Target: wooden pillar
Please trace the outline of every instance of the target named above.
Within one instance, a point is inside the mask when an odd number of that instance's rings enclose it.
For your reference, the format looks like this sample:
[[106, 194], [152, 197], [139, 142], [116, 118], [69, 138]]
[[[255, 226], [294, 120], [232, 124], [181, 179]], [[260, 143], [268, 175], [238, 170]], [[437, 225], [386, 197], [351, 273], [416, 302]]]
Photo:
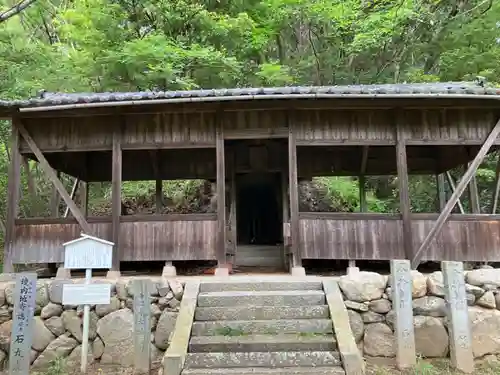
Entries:
[[[448, 171], [446, 172], [445, 173], [446, 177], [451, 189], [452, 193], [453, 194], [456, 190], [456, 186], [453, 178], [450, 172]], [[463, 214], [465, 213], [465, 210], [462, 203], [461, 202], [460, 197], [457, 201], [457, 204], [459, 208], [460, 213]]]
[[[51, 194], [50, 213], [52, 217], [59, 217], [59, 211], [60, 197], [58, 192], [54, 185], [52, 187]], [[56, 173], [57, 179], [60, 179], [61, 174], [59, 170]]]
[[445, 178], [444, 174], [437, 174], [436, 176], [437, 198], [437, 211], [440, 212], [442, 211], [446, 203], [445, 179]]
[[232, 248], [233, 258], [236, 254], [237, 248], [237, 202], [236, 179], [235, 172], [236, 164], [235, 155], [236, 154], [232, 153], [231, 158], [231, 169], [230, 174], [231, 178], [230, 183], [230, 230], [231, 236]]
[[122, 168], [121, 130], [121, 127], [116, 127], [113, 133], [112, 162], [112, 242], [114, 242], [113, 255], [113, 264], [112, 271], [120, 272], [120, 231], [121, 201]]
[[217, 208], [217, 254], [218, 268], [226, 268], [226, 205], [225, 199], [226, 197], [225, 190], [225, 158], [223, 125], [220, 121], [217, 123], [216, 134], [216, 175]]
[[8, 273], [14, 272], [13, 262], [12, 258], [13, 258], [15, 235], [15, 220], [17, 217], [19, 209], [20, 187], [20, 179], [21, 155], [19, 150], [20, 136], [15, 124], [19, 119], [15, 118], [12, 120], [11, 135], [11, 158], [8, 173], [8, 189], [7, 193], [8, 197], [7, 202], [5, 239], [4, 248], [4, 257], [3, 272]]
[[496, 214], [500, 192], [500, 153], [497, 152], [497, 159], [495, 176], [495, 188], [493, 194], [491, 208], [491, 212], [492, 214]]
[[[473, 214], [479, 214], [480, 212], [480, 205], [478, 188], [477, 183], [476, 174], [474, 173], [469, 184], [469, 193], [470, 209]], [[468, 146], [467, 151], [469, 157], [472, 157], [472, 153], [469, 146]], [[468, 163], [468, 164], [464, 166], [464, 171], [468, 171], [467, 170], [470, 165], [470, 163]]]
[[88, 213], [89, 193], [89, 183], [84, 181], [80, 181], [80, 196], [81, 208], [86, 219], [88, 217]]
[[159, 179], [157, 179], [155, 183], [155, 192], [156, 208], [155, 213], [157, 214], [161, 214], [162, 206], [163, 206], [163, 202], [162, 195], [163, 197], [162, 185], [163, 181]]
[[402, 128], [398, 121], [397, 128], [397, 142], [396, 147], [397, 167], [399, 188], [400, 208], [402, 218], [404, 251], [407, 259], [413, 259], [413, 245], [411, 221], [411, 213], [409, 191], [408, 171], [407, 162], [406, 146]]
[[296, 136], [292, 124], [289, 124], [288, 154], [289, 160], [289, 181], [290, 211], [291, 250], [292, 258], [292, 267], [302, 267], [302, 261], [300, 253], [299, 203], [298, 184], [297, 155]]

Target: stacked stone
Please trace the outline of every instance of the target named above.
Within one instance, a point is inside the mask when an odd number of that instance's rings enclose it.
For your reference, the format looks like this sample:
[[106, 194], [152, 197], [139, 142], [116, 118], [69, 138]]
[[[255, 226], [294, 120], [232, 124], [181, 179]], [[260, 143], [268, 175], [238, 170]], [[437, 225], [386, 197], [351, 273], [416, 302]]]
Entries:
[[[376, 357], [395, 357], [394, 325], [395, 321], [395, 313], [392, 307], [391, 277], [371, 272], [360, 272], [341, 277], [339, 283], [349, 315], [351, 327], [359, 348], [365, 356]], [[447, 357], [449, 353], [449, 340], [446, 313], [445, 291], [442, 272], [438, 271], [426, 276], [416, 271], [412, 271], [412, 295], [416, 348], [417, 354], [423, 357]], [[472, 348], [475, 359], [491, 354], [500, 354], [500, 305], [500, 269], [479, 269], [465, 272], [467, 298], [472, 339]]]
[[[83, 318], [83, 306], [62, 306], [62, 296], [63, 284], [72, 283], [72, 280], [38, 280], [37, 286], [35, 316], [33, 327], [33, 340], [31, 354], [32, 369], [42, 369], [48, 367], [55, 359], [65, 359], [67, 367], [76, 367], [80, 365]], [[134, 328], [132, 279], [104, 280], [93, 279], [94, 283], [110, 283], [112, 296], [109, 305], [91, 306], [89, 338], [89, 364], [97, 362], [111, 365], [132, 366], [134, 355], [133, 332]], [[151, 348], [153, 367], [158, 364], [168, 346], [170, 336], [174, 328], [184, 290], [183, 284], [178, 281], [158, 278], [147, 278], [150, 280], [151, 310]], [[12, 326], [13, 298], [15, 282], [0, 283], [0, 366], [5, 368], [9, 353]]]

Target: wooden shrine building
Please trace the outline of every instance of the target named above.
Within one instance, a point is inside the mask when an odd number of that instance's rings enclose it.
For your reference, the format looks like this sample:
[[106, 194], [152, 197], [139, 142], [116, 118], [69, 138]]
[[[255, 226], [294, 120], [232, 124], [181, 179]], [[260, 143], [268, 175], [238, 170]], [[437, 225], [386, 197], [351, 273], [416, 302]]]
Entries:
[[[400, 258], [411, 259], [416, 267], [422, 260], [500, 261], [500, 214], [450, 214], [486, 154], [500, 146], [500, 90], [469, 83], [360, 86], [301, 87], [121, 93], [77, 94], [43, 93], [39, 98], [23, 101], [0, 101], [0, 118], [12, 120], [12, 149], [9, 173], [4, 264], [5, 271], [10, 272], [17, 263], [60, 263], [64, 259], [62, 244], [79, 236], [82, 232], [115, 242], [113, 271], [120, 271], [120, 261], [151, 261], [216, 260], [222, 270], [242, 244], [252, 242], [244, 226], [255, 225], [266, 228], [259, 232], [263, 242], [283, 244], [274, 247], [292, 267], [300, 268], [303, 259], [385, 260]], [[299, 212], [298, 181], [318, 176], [348, 176], [397, 175], [400, 192], [400, 214]], [[208, 179], [216, 186], [217, 210], [213, 214], [121, 215], [121, 181], [156, 180], [160, 190], [162, 179]], [[42, 170], [52, 182], [71, 212], [72, 217], [17, 218], [20, 190], [20, 168], [23, 156], [38, 161]], [[440, 175], [460, 165], [468, 165], [468, 169], [448, 202], [443, 200], [440, 214], [414, 214], [409, 207], [408, 174]], [[112, 181], [112, 215], [108, 217], [88, 217], [85, 204], [77, 206], [58, 178], [57, 171], [91, 182]]]

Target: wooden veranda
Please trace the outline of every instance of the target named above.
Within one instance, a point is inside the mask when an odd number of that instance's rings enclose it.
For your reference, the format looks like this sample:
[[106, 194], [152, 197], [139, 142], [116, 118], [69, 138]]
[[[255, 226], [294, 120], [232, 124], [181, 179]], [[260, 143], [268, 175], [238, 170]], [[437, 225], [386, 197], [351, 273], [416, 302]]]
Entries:
[[[237, 221], [245, 219], [237, 211], [237, 180], [243, 175], [259, 176], [273, 174], [274, 192], [279, 197], [278, 212], [272, 213], [279, 222], [279, 232], [291, 265], [299, 268], [303, 259], [385, 260], [397, 258], [411, 259], [416, 267], [421, 260], [500, 261], [500, 215], [479, 213], [476, 205], [472, 213], [450, 214], [486, 154], [500, 145], [500, 91], [471, 84], [438, 84], [213, 90], [166, 92], [80, 94], [42, 94], [40, 98], [23, 101], [0, 102], [0, 117], [12, 120], [12, 148], [9, 175], [4, 270], [10, 273], [16, 263], [58, 263], [63, 261], [62, 244], [79, 236], [83, 232], [115, 242], [113, 271], [120, 271], [120, 261], [147, 261], [216, 260], [221, 267], [238, 251]], [[358, 176], [363, 183], [365, 176], [398, 175], [401, 214], [299, 212], [298, 181], [316, 176]], [[216, 185], [217, 209], [213, 214], [121, 215], [121, 181], [156, 180], [159, 198], [163, 179], [209, 179]], [[36, 160], [67, 205], [72, 217], [18, 218], [20, 171], [23, 156]], [[412, 214], [409, 203], [408, 174], [434, 174], [442, 187], [446, 172], [460, 165], [469, 167], [447, 203], [441, 195], [441, 213]], [[77, 206], [58, 178], [59, 171], [85, 182], [112, 181], [112, 217], [90, 217], [85, 203]], [[366, 212], [366, 200], [361, 195], [361, 208]]]

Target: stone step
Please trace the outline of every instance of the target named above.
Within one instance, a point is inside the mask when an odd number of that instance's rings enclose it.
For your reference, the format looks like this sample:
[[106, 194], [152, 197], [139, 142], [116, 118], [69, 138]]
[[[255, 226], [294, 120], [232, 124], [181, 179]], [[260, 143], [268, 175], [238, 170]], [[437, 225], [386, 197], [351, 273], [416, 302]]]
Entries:
[[254, 352], [303, 351], [333, 351], [337, 349], [336, 341], [333, 335], [316, 335], [283, 334], [279, 335], [257, 335], [235, 336], [197, 336], [190, 339], [189, 350], [194, 353], [199, 352]]
[[297, 281], [281, 279], [282, 280], [275, 280], [255, 282], [250, 281], [212, 282], [204, 282], [200, 284], [200, 293], [222, 292], [241, 291], [288, 291], [311, 290], [322, 290], [322, 281]]
[[257, 367], [271, 368], [282, 367], [292, 367], [341, 366], [338, 352], [328, 351], [303, 351], [301, 352], [228, 352], [224, 353], [220, 352], [204, 353], [189, 353], [186, 358], [185, 368], [234, 368]]
[[214, 368], [192, 369], [187, 369], [182, 372], [182, 375], [345, 375], [344, 369], [340, 366], [333, 366], [331, 367], [299, 367], [277, 368]]
[[192, 336], [240, 336], [252, 334], [262, 334], [267, 335], [308, 333], [321, 334], [333, 334], [332, 323], [330, 319], [297, 319], [295, 320], [264, 320], [242, 321], [218, 321], [194, 322], [192, 328]]
[[262, 306], [266, 305], [273, 306], [300, 306], [323, 305], [327, 302], [323, 291], [315, 290], [310, 291], [236, 291], [224, 292], [202, 293], [198, 294], [198, 306], [203, 307], [252, 306]]
[[324, 305], [317, 305], [313, 306], [302, 306], [298, 307], [286, 306], [249, 306], [227, 307], [198, 307], [195, 312], [195, 321], [239, 320], [255, 320], [286, 319], [328, 319], [330, 315], [328, 306]]

